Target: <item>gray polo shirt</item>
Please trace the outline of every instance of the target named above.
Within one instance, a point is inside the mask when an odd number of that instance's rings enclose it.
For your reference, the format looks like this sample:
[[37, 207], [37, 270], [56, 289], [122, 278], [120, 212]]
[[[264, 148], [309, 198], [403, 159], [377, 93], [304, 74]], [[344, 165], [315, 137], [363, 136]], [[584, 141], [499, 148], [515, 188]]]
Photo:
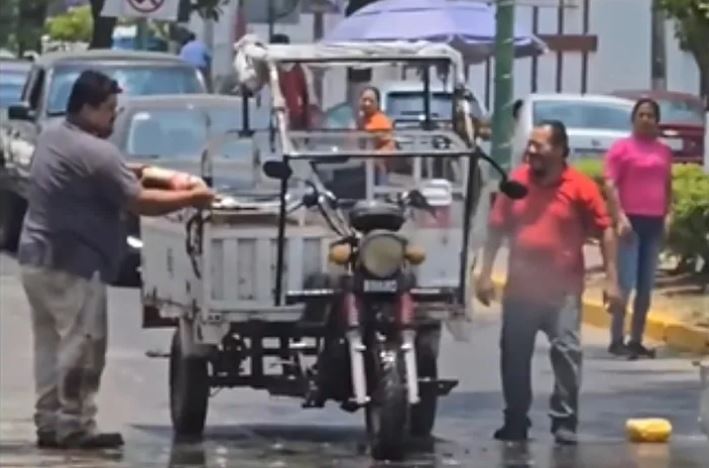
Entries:
[[138, 195], [141, 186], [133, 172], [128, 168], [120, 151], [110, 142], [94, 136], [65, 121], [47, 127], [39, 136], [33, 157], [28, 194], [28, 209], [21, 234], [18, 258], [20, 264], [63, 271], [89, 279], [95, 272], [99, 272], [104, 282], [112, 282], [117, 275], [125, 252], [126, 236], [123, 213], [128, 202]]

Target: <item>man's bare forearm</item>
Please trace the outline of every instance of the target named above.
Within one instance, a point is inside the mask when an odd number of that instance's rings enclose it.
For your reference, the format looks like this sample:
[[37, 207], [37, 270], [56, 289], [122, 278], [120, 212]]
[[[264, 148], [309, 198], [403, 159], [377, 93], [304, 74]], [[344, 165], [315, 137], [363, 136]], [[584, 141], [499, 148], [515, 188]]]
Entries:
[[480, 274], [483, 277], [492, 275], [495, 261], [497, 254], [502, 244], [504, 237], [503, 233], [499, 230], [490, 227], [483, 251], [483, 261]]
[[615, 284], [619, 283], [618, 282], [617, 253], [618, 247], [617, 242], [617, 238], [613, 229], [610, 227], [603, 230], [600, 247], [607, 279]]
[[143, 189], [135, 200], [128, 207], [129, 211], [135, 214], [145, 216], [161, 216], [191, 205], [193, 196], [192, 191], [181, 190], [177, 191], [169, 190]]

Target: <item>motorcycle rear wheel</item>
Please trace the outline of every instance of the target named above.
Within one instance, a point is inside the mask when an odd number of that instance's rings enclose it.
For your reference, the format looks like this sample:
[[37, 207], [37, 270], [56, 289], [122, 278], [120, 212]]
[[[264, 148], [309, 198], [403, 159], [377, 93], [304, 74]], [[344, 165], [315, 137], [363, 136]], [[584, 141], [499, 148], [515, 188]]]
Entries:
[[[418, 404], [411, 406], [410, 425], [410, 432], [412, 436], [422, 438], [430, 437], [435, 423], [437, 408], [438, 394], [434, 386], [420, 386], [419, 391], [420, 400]], [[440, 326], [433, 329], [422, 330], [417, 337], [416, 344], [417, 369], [420, 378], [429, 378], [434, 380], [438, 378], [437, 360], [439, 352], [440, 336]]]
[[204, 431], [207, 413], [210, 388], [207, 359], [201, 357], [185, 356], [181, 347], [179, 329], [176, 329], [173, 337], [170, 356], [169, 373], [170, 407], [173, 430], [176, 436], [185, 437], [200, 437]]
[[374, 347], [373, 368], [369, 374], [372, 379], [372, 399], [366, 408], [365, 416], [372, 457], [377, 460], [389, 460], [395, 461], [403, 459], [405, 440], [407, 431], [409, 409], [404, 375], [405, 371], [404, 362], [398, 344], [392, 342], [388, 342]]

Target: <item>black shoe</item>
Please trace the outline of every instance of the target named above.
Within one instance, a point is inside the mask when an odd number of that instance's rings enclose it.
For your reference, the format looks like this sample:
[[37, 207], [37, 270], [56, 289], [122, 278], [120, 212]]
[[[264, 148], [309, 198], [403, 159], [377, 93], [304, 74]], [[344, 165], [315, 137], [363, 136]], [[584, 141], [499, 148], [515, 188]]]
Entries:
[[634, 360], [643, 357], [654, 359], [656, 356], [656, 351], [653, 349], [649, 349], [645, 347], [640, 343], [634, 342], [629, 342], [627, 346], [629, 353], [629, 358]]
[[58, 443], [58, 447], [62, 448], [81, 449], [108, 449], [121, 447], [124, 443], [123, 439], [120, 433], [111, 433], [83, 434], [79, 433], [71, 436], [68, 438]]
[[556, 443], [560, 445], [578, 445], [578, 438], [575, 430], [565, 425], [560, 425], [554, 432], [554, 438]]
[[509, 442], [520, 442], [528, 440], [528, 430], [531, 425], [529, 418], [509, 419], [506, 418], [504, 425], [494, 433], [493, 437], [497, 440]]
[[612, 342], [608, 349], [608, 352], [616, 356], [621, 356], [625, 357], [630, 355], [631, 353], [628, 347], [622, 342]]
[[51, 431], [41, 431], [37, 433], [37, 448], [58, 448], [59, 446], [56, 437], [56, 433]]

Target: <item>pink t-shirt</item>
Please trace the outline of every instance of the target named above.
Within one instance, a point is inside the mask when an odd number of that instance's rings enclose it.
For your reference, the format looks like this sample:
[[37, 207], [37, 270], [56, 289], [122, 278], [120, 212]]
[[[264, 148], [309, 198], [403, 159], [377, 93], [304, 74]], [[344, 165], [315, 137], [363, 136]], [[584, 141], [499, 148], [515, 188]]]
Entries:
[[671, 174], [672, 160], [672, 153], [669, 147], [657, 139], [642, 139], [633, 136], [617, 141], [609, 150], [605, 159], [605, 176], [613, 181], [617, 188], [619, 193], [621, 207], [626, 214], [648, 216], [665, 216], [667, 211], [668, 193], [667, 181]]

